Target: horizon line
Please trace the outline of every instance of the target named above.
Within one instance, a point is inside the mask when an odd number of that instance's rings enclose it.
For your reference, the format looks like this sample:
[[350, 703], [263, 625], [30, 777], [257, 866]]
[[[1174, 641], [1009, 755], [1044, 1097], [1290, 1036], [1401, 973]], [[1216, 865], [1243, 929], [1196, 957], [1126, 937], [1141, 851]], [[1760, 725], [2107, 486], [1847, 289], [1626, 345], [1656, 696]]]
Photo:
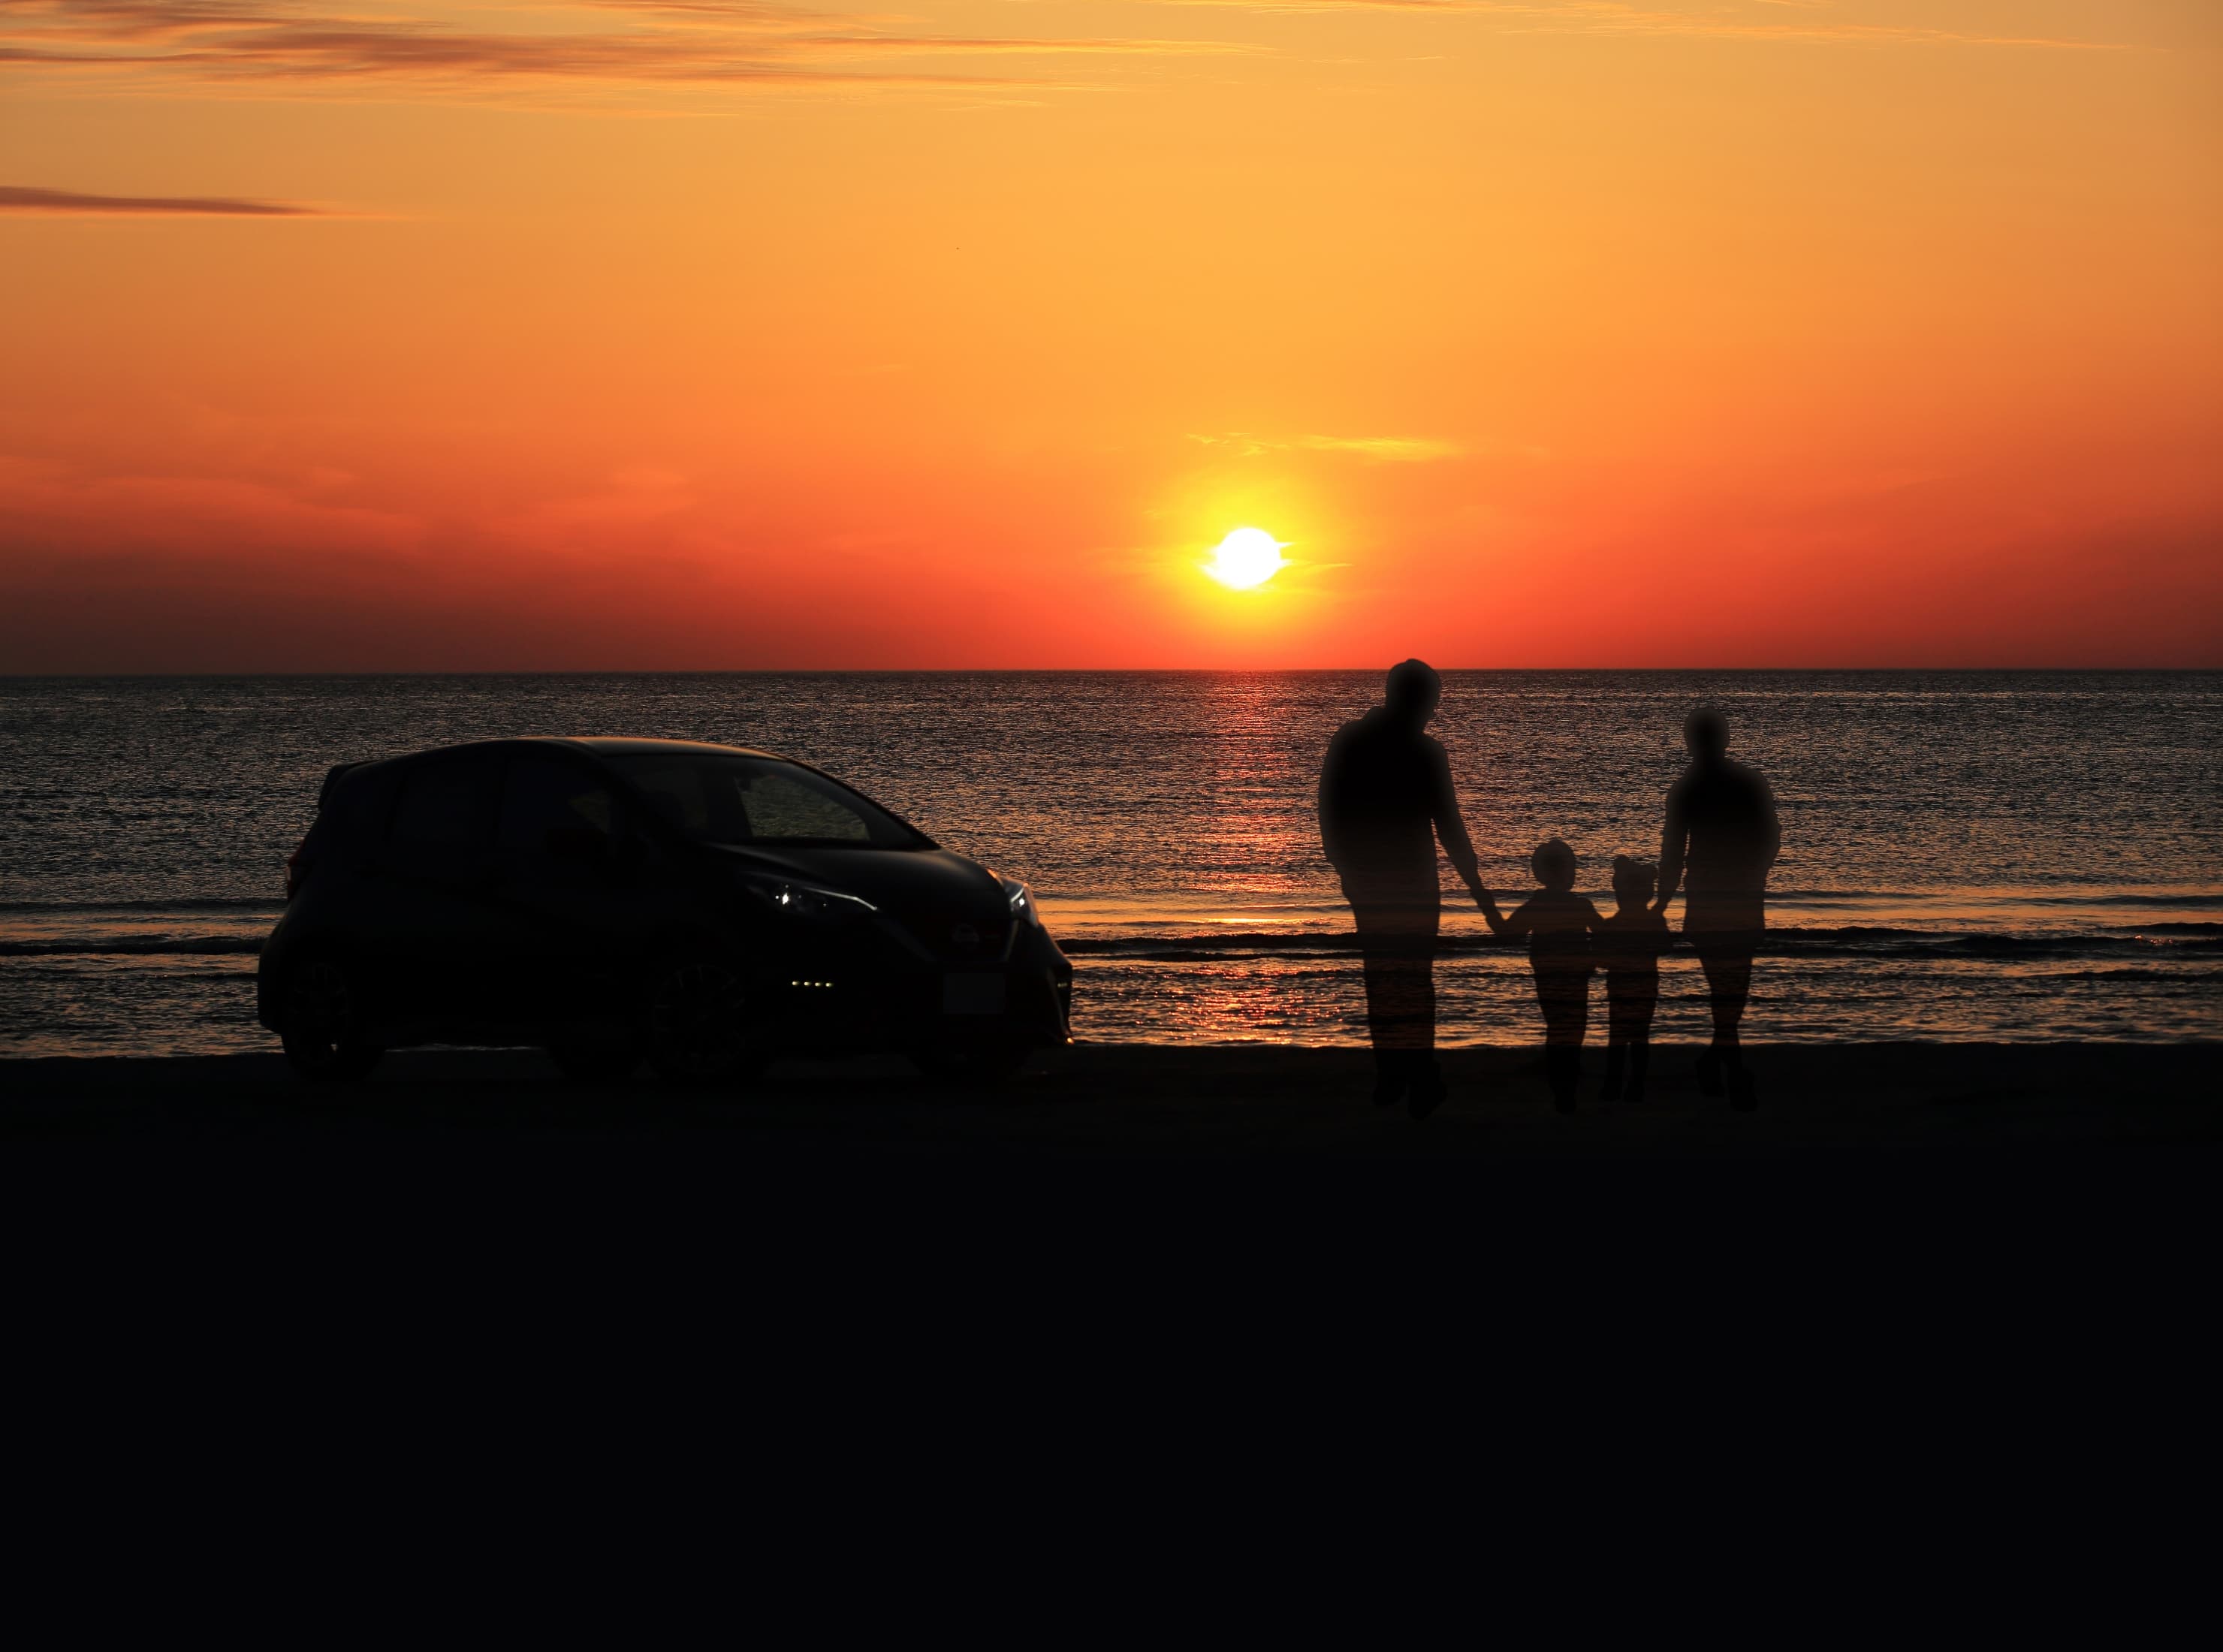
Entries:
[[[370, 668], [357, 669], [176, 669], [45, 671], [0, 671], [0, 682], [275, 678], [313, 680], [374, 677], [431, 677], [964, 675], [1331, 675], [1385, 672], [1390, 667], [1371, 663], [1360, 665], [1288, 667], [1216, 666], [1108, 667], [898, 666], [866, 667], [838, 666], [501, 668]], [[1994, 675], [2045, 673], [2058, 675], [2223, 675], [2223, 664], [1924, 665], [1839, 665], [1735, 666], [1504, 666], [1437, 665], [1435, 670], [1473, 675], [1610, 674], [1637, 675], [1839, 674], [1895, 675], [1938, 674]]]

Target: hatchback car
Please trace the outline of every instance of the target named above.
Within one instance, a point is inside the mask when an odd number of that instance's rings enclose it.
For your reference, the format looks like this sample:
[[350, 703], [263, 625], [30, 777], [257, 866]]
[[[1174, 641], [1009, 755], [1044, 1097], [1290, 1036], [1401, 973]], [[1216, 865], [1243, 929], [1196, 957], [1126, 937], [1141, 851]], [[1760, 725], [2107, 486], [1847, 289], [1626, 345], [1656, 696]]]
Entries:
[[902, 1051], [932, 1071], [995, 1074], [1067, 1036], [1072, 974], [1025, 885], [947, 850], [891, 813], [810, 765], [756, 751], [664, 739], [538, 738], [483, 742], [330, 770], [313, 826], [287, 864], [287, 907], [260, 954], [257, 1012], [300, 1072], [316, 1080], [360, 1077], [387, 1047], [425, 1043], [534, 1043], [575, 1077], [620, 1078], [645, 1059], [664, 1076], [690, 1080], [746, 1073], [778, 1055]]

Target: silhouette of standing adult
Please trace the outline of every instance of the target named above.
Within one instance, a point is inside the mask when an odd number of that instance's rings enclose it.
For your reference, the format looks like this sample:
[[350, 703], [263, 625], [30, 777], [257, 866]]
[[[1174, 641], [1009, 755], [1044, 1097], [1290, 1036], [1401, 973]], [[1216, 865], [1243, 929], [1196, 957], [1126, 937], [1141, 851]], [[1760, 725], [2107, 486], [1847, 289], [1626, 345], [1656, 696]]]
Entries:
[[1713, 1025], [1712, 1046], [1698, 1065], [1702, 1090], [1711, 1096], [1722, 1094], [1724, 1078], [1735, 1107], [1748, 1110], [1757, 1103], [1753, 1082], [1741, 1058], [1740, 1025], [1748, 998], [1753, 960], [1763, 933], [1766, 882], [1780, 848], [1780, 830], [1772, 790], [1760, 774], [1726, 757], [1729, 729], [1722, 712], [1701, 707], [1686, 718], [1683, 732], [1691, 763], [1668, 792], [1655, 912], [1663, 913], [1687, 874], [1684, 927], [1708, 981]]
[[1370, 1030], [1376, 1061], [1376, 1106], [1389, 1106], [1404, 1098], [1414, 1117], [1424, 1117], [1441, 1102], [1445, 1090], [1434, 1055], [1435, 1014], [1433, 964], [1441, 914], [1436, 841], [1480, 903], [1488, 900], [1456, 799], [1446, 754], [1425, 729], [1441, 701], [1441, 681], [1433, 669], [1413, 658], [1389, 672], [1384, 704], [1343, 726], [1329, 743], [1322, 770], [1319, 802], [1323, 845], [1351, 904], [1363, 962]]

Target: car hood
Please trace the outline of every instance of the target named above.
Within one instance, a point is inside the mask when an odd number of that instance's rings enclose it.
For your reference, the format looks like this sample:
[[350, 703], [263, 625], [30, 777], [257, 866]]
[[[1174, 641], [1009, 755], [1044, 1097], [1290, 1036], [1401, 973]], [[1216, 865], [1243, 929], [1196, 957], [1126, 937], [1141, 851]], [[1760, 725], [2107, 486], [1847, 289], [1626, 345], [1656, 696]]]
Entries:
[[748, 847], [720, 845], [713, 846], [738, 864], [774, 876], [786, 876], [860, 896], [884, 910], [900, 913], [929, 911], [991, 920], [1008, 916], [1008, 898], [996, 877], [975, 862], [945, 850], [832, 849]]

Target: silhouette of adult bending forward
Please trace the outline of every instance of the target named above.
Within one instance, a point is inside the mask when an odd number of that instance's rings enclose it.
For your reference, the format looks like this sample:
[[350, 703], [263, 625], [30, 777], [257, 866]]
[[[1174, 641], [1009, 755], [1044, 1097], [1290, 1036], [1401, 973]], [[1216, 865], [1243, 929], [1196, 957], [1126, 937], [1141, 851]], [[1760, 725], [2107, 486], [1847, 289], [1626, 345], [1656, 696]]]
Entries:
[[1683, 733], [1692, 762], [1668, 792], [1655, 911], [1664, 913], [1687, 871], [1684, 929], [1708, 979], [1713, 1024], [1712, 1046], [1698, 1065], [1702, 1088], [1708, 1095], [1721, 1096], [1725, 1078], [1735, 1107], [1748, 1110], [1756, 1103], [1753, 1083], [1741, 1061], [1739, 1027], [1748, 999], [1753, 960], [1763, 933], [1766, 882], [1780, 847], [1780, 830], [1772, 791], [1760, 774], [1725, 757], [1729, 734], [1723, 714], [1703, 707], [1686, 718]]
[[1445, 1087], [1434, 1056], [1435, 1008], [1432, 967], [1441, 917], [1436, 841], [1479, 902], [1488, 898], [1479, 881], [1476, 855], [1460, 815], [1445, 751], [1425, 730], [1440, 702], [1441, 682], [1431, 667], [1409, 659], [1389, 672], [1384, 704], [1341, 727], [1327, 746], [1318, 802], [1324, 847], [1351, 904], [1363, 967], [1370, 1031], [1377, 1064], [1374, 1104], [1387, 1107], [1404, 1098], [1414, 1117], [1425, 1116], [1441, 1102]]

